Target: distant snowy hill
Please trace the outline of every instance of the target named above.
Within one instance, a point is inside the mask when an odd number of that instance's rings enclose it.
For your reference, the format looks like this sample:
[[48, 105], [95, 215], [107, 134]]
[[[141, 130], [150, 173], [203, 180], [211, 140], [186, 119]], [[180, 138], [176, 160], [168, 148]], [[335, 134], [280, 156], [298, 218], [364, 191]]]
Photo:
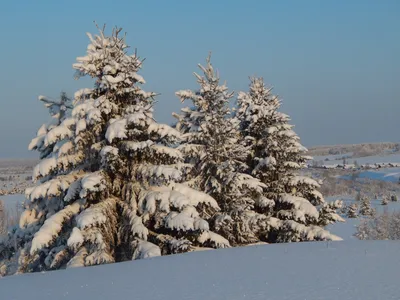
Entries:
[[310, 147], [308, 154], [312, 156], [349, 156], [355, 158], [360, 157], [380, 155], [386, 155], [400, 152], [400, 144], [391, 142], [384, 142], [382, 143], [372, 143], [354, 144], [340, 145], [320, 146]]
[[[368, 178], [373, 180], [377, 180], [395, 182], [399, 182], [400, 178], [400, 168], [387, 168], [385, 169], [381, 169], [378, 171], [373, 171], [375, 170], [369, 171], [364, 171], [360, 172], [357, 174], [357, 178]], [[340, 178], [348, 179], [351, 179], [351, 175], [345, 175]]]
[[400, 286], [398, 282], [400, 275], [400, 242], [388, 241], [379, 242], [353, 241], [346, 242], [281, 244], [208, 251], [156, 258], [124, 263], [8, 277], [0, 279], [0, 299], [20, 300], [31, 299], [49, 300], [58, 299], [136, 299], [161, 300], [189, 299], [194, 300], [221, 299], [315, 300], [319, 299], [330, 300], [355, 300], [400, 299]]

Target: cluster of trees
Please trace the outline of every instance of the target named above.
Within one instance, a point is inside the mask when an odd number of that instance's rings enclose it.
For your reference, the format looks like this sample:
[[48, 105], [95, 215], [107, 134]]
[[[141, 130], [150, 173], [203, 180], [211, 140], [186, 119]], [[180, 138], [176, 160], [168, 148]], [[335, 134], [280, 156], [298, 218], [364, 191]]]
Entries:
[[[345, 213], [348, 218], [356, 218], [360, 215], [366, 217], [376, 217], [376, 211], [371, 205], [371, 200], [367, 195], [363, 195], [359, 192], [355, 198], [356, 202], [350, 205], [342, 205], [342, 213]], [[381, 200], [381, 205], [385, 206], [389, 204], [389, 202], [397, 202], [398, 198], [396, 194], [383, 194]], [[375, 199], [378, 199], [378, 195], [375, 195]]]
[[[379, 213], [371, 206], [371, 202], [369, 197], [360, 193], [356, 197], [357, 202], [347, 206], [347, 218], [353, 218], [362, 217], [354, 235], [361, 240], [400, 240], [400, 213], [396, 211], [389, 212], [389, 210], [385, 207], [383, 213]], [[387, 206], [390, 202], [397, 202], [398, 198], [396, 194], [386, 193], [382, 195], [381, 201], [381, 205]], [[373, 197], [378, 200], [378, 194]]]
[[383, 213], [374, 215], [368, 218], [362, 219], [357, 227], [356, 237], [362, 240], [400, 240], [400, 212], [396, 211], [390, 212], [386, 209]]
[[1, 268], [4, 273], [20, 273], [115, 262], [192, 251], [202, 248], [223, 248], [263, 242], [270, 243], [341, 239], [323, 229], [326, 225], [343, 220], [336, 212], [343, 204], [339, 201], [327, 204], [319, 190], [319, 184], [311, 178], [300, 176], [298, 171], [305, 166], [307, 158], [288, 116], [278, 111], [282, 102], [264, 84], [262, 78], [251, 78], [249, 91], [238, 93], [235, 113], [229, 107], [234, 95], [214, 71], [209, 56], [205, 67], [199, 65], [201, 73], [194, 75], [200, 87], [196, 90], [180, 90], [176, 94], [182, 102], [188, 101], [192, 104], [174, 115], [177, 121], [173, 126], [158, 123], [153, 117], [153, 104], [157, 93], [144, 91], [141, 86], [146, 81], [138, 72], [143, 65], [136, 53], [129, 56], [125, 38], [120, 35], [121, 29], [115, 29], [111, 36], [106, 36], [103, 28], [97, 36], [88, 35], [90, 40], [85, 57], [79, 57], [73, 66], [77, 71], [77, 77], [88, 76], [95, 80], [94, 88], [78, 90], [71, 101], [64, 93], [59, 101], [40, 98], [51, 111], [51, 121], [41, 127], [29, 147], [40, 152], [41, 162], [34, 168], [33, 177], [38, 184], [26, 191], [27, 204], [18, 225], [0, 245], [0, 252], [6, 267]]
[[366, 195], [362, 195], [361, 193], [358, 193], [356, 197], [355, 196], [356, 203], [354, 203], [345, 207], [345, 211], [348, 218], [357, 218], [358, 216], [371, 217], [375, 215], [376, 213], [375, 209], [372, 207], [370, 198]]

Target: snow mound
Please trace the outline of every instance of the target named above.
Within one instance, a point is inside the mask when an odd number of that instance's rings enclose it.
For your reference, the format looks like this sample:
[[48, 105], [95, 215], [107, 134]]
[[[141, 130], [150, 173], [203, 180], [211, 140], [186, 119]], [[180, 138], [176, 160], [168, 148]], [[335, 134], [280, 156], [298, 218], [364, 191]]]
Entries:
[[44, 300], [61, 299], [144, 299], [161, 300], [168, 299], [219, 299], [281, 300], [285, 299], [298, 300], [311, 299], [338, 300], [361, 299], [365, 300], [388, 299], [398, 299], [400, 288], [398, 281], [400, 274], [400, 242], [388, 241], [350, 241], [346, 242], [329, 242], [264, 245], [201, 252], [153, 258], [131, 262], [82, 268], [73, 268], [63, 271], [12, 276], [0, 279], [1, 299], [23, 300], [31, 298]]

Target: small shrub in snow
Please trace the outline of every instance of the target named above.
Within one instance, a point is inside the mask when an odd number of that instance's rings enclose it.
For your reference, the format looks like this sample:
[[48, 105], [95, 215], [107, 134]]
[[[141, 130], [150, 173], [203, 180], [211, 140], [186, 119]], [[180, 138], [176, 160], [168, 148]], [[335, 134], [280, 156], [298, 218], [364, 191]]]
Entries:
[[388, 205], [389, 201], [389, 196], [385, 194], [385, 195], [382, 196], [381, 205]]
[[363, 196], [361, 196], [361, 198], [359, 202], [359, 213], [360, 215], [370, 217], [368, 216], [373, 216], [375, 212], [373, 208], [371, 206], [371, 202], [369, 198], [365, 195]]
[[357, 203], [352, 203], [354, 204], [349, 205], [347, 209], [347, 215], [346, 213], [347, 218], [357, 218], [358, 214], [358, 207]]

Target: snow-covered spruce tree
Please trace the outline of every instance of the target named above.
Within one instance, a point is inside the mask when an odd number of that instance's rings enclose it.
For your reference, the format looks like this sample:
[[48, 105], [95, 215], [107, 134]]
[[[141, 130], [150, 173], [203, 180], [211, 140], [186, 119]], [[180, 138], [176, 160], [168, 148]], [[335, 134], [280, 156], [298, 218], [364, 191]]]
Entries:
[[369, 217], [374, 215], [375, 211], [374, 210], [371, 206], [371, 202], [367, 195], [362, 195], [360, 200], [359, 203], [359, 213], [360, 215]]
[[309, 158], [305, 156], [306, 149], [299, 143], [299, 138], [293, 130], [293, 126], [289, 124], [289, 116], [278, 111], [281, 105], [281, 101], [271, 93], [271, 89], [266, 88], [262, 78], [251, 78], [250, 88], [249, 92], [240, 92], [238, 96], [238, 105], [236, 116], [239, 121], [243, 144], [250, 148], [247, 158], [248, 173], [257, 178], [267, 187], [263, 201], [255, 204], [257, 211], [264, 214], [271, 215], [279, 220], [269, 234], [268, 242], [282, 242], [320, 240], [336, 240], [340, 238], [323, 229], [325, 225], [343, 220], [336, 212], [342, 205], [342, 201], [336, 201], [332, 203], [325, 203], [323, 196], [318, 190], [319, 184], [314, 180], [305, 176], [300, 176], [298, 171], [306, 166], [306, 162]]
[[357, 218], [358, 213], [357, 212], [358, 208], [357, 203], [354, 203], [348, 206], [347, 215], [346, 213], [347, 218]]
[[[33, 139], [29, 145], [29, 150], [35, 150], [39, 152], [39, 156], [43, 160], [53, 155], [53, 151], [57, 152], [64, 143], [62, 140], [68, 132], [65, 131], [64, 122], [67, 118], [70, 118], [72, 107], [72, 102], [65, 92], [61, 92], [60, 99], [56, 100], [51, 99], [45, 96], [39, 96], [38, 98], [48, 110], [51, 117], [50, 121], [42, 125], [37, 132], [37, 136]], [[14, 273], [16, 267], [18, 258], [25, 242], [32, 239], [32, 234], [38, 229], [33, 226], [28, 230], [20, 230], [17, 228], [11, 228], [11, 232], [8, 232], [8, 236], [0, 242], [0, 260], [4, 263], [2, 275], [3, 276], [8, 264], [8, 272]], [[44, 208], [42, 203], [40, 207], [36, 207], [36, 204], [28, 204], [27, 209], [22, 217], [26, 218], [33, 214], [37, 214]], [[52, 201], [47, 204], [51, 207]], [[68, 147], [68, 144], [62, 147]], [[37, 217], [32, 215], [32, 218]]]
[[220, 80], [213, 68], [209, 56], [205, 67], [198, 65], [204, 75], [194, 74], [200, 87], [199, 91], [181, 90], [176, 93], [182, 102], [189, 100], [193, 103], [192, 107], [183, 108], [180, 114], [173, 114], [178, 120], [176, 127], [183, 135], [183, 141], [178, 148], [184, 153], [186, 163], [193, 165], [186, 178], [189, 185], [205, 192], [216, 200], [221, 208], [221, 213], [214, 215], [213, 229], [228, 239], [232, 245], [243, 245], [265, 241], [271, 220], [265, 215], [257, 213], [254, 209], [255, 204], [269, 206], [269, 201], [262, 196], [264, 185], [252, 176], [242, 172], [246, 167], [244, 163], [247, 148], [239, 144], [239, 134], [237, 121], [231, 118], [231, 112], [229, 106], [229, 102], [233, 95], [224, 84], [220, 84]]
[[120, 29], [115, 29], [111, 36], [105, 36], [104, 27], [96, 37], [88, 34], [90, 41], [86, 56], [77, 58], [77, 63], [72, 66], [78, 71], [77, 77], [90, 76], [96, 80], [94, 89], [84, 89], [76, 93], [71, 116], [66, 117], [59, 125], [47, 132], [44, 138], [44, 145], [53, 145], [51, 153], [47, 154], [34, 169], [34, 178], [38, 181], [38, 185], [25, 191], [28, 203], [20, 221], [20, 228], [15, 234], [18, 238], [18, 272], [27, 272], [78, 266], [85, 266], [190, 251], [195, 247], [229, 247], [229, 242], [221, 236], [209, 230], [208, 218], [219, 210], [217, 202], [209, 196], [180, 183], [184, 167], [181, 152], [168, 146], [178, 141], [180, 133], [167, 125], [157, 123], [153, 118], [153, 99], [155, 93], [143, 91], [140, 86], [145, 80], [137, 73], [143, 64], [136, 54], [128, 55], [125, 37], [120, 37]]
[[318, 207], [319, 211], [319, 219], [317, 224], [320, 226], [324, 227], [330, 224], [333, 224], [337, 222], [344, 222], [344, 219], [338, 214], [338, 210], [339, 212], [343, 206], [343, 201], [341, 200], [334, 200], [336, 201], [329, 202], [325, 202], [321, 205]]

